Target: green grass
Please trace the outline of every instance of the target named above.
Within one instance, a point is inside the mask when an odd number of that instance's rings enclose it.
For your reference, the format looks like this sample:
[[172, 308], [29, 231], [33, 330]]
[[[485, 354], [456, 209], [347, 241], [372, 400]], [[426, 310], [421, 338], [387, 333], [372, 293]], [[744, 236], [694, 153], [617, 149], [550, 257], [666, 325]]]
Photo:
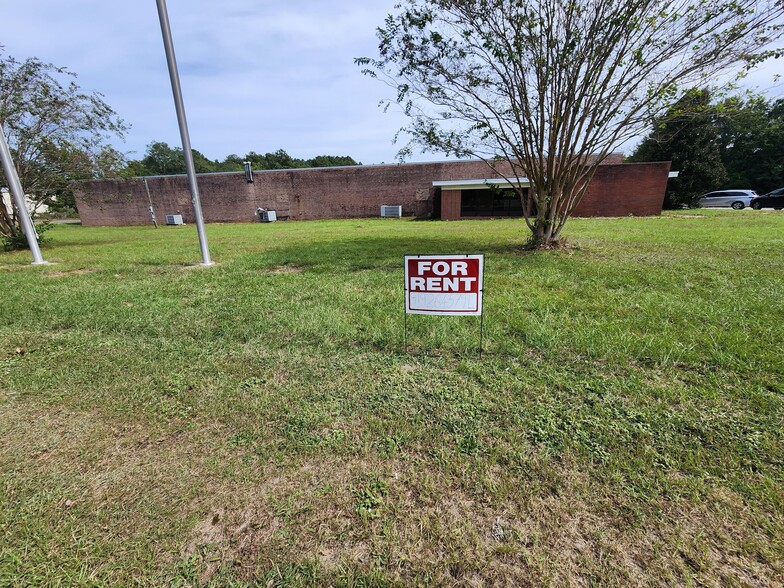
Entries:
[[[312, 586], [505, 585], [528, 586], [774, 586], [784, 581], [784, 215], [772, 212], [701, 211], [652, 218], [572, 219], [565, 235], [574, 248], [555, 252], [524, 252], [525, 231], [521, 221], [420, 222], [375, 219], [207, 226], [215, 267], [202, 268], [194, 228], [54, 228], [44, 256], [55, 265], [33, 268], [27, 252], [0, 255], [0, 585], [21, 586]], [[473, 317], [408, 316], [408, 351], [403, 351], [403, 255], [413, 253], [485, 253], [484, 355], [479, 358], [479, 320]]]

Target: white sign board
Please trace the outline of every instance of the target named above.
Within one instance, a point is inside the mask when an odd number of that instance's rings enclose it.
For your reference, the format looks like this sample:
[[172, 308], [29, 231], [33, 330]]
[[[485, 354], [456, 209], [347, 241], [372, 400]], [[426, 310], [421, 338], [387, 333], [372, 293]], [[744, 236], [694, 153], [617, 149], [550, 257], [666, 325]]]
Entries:
[[405, 257], [405, 275], [406, 313], [413, 314], [472, 316], [482, 314], [483, 275], [483, 255], [414, 255]]

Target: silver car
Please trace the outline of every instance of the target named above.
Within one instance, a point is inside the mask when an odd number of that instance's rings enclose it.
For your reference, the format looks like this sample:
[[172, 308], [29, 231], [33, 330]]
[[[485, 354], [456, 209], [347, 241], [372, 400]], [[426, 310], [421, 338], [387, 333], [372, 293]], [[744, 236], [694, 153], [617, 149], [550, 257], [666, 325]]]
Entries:
[[702, 196], [698, 201], [698, 206], [707, 208], [710, 207], [729, 207], [733, 209], [740, 210], [750, 205], [752, 199], [758, 196], [754, 190], [723, 190], [708, 193]]

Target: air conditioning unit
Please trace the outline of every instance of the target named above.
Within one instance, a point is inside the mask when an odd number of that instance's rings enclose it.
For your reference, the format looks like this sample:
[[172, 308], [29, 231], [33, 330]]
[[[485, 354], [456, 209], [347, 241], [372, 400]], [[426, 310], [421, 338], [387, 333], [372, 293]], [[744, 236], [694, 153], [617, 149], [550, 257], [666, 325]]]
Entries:
[[182, 216], [183, 215], [178, 214], [174, 215], [165, 215], [166, 223], [168, 225], [182, 225], [184, 224]]
[[382, 218], [398, 218], [402, 217], [402, 205], [382, 205], [380, 214]]
[[259, 222], [275, 222], [277, 219], [276, 211], [271, 210], [267, 210], [263, 208], [257, 208], [256, 214], [259, 218]]

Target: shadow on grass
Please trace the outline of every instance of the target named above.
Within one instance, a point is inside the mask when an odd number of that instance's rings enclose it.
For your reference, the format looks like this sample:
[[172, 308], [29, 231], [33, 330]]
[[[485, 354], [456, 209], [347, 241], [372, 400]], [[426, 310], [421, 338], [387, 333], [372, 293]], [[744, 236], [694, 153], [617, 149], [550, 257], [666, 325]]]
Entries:
[[249, 265], [261, 268], [290, 264], [306, 267], [309, 271], [322, 272], [378, 270], [384, 271], [402, 268], [404, 255], [489, 254], [521, 256], [534, 256], [536, 252], [524, 250], [521, 243], [490, 244], [479, 236], [470, 238], [448, 235], [450, 236], [424, 236], [407, 239], [391, 237], [332, 238], [313, 242], [307, 245], [283, 245], [265, 251], [263, 256], [249, 255], [239, 258]]

